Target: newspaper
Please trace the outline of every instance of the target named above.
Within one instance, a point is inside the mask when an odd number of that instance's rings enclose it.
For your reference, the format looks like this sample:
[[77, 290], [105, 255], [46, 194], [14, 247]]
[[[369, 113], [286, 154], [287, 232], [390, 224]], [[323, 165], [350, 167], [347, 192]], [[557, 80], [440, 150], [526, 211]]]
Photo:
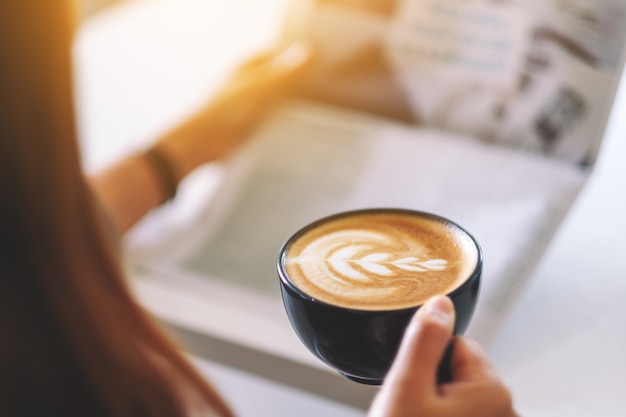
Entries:
[[394, 0], [384, 1], [316, 0], [316, 6], [308, 12], [309, 22], [291, 30], [290, 37], [306, 36], [315, 40], [321, 52], [318, 80], [305, 91], [305, 96], [343, 106], [371, 111], [405, 122], [424, 125], [482, 140], [530, 150], [581, 164], [593, 162], [615, 89], [615, 77], [620, 73], [626, 29], [626, 3], [620, 0], [542, 0], [526, 1]]
[[426, 1], [376, 1], [316, 0], [314, 9], [291, 36], [306, 36], [317, 42], [320, 52], [319, 63], [310, 83], [299, 92], [300, 98], [279, 111], [226, 166], [212, 166], [186, 180], [176, 201], [155, 213], [129, 235], [127, 252], [136, 264], [174, 270], [239, 291], [256, 294], [255, 303], [275, 312], [281, 308], [275, 265], [280, 246], [289, 235], [312, 220], [339, 211], [368, 207], [402, 207], [434, 212], [458, 222], [477, 238], [486, 254], [480, 301], [468, 333], [485, 345], [491, 341], [542, 254], [588, 177], [609, 111], [621, 66], [626, 5], [618, 1], [485, 2], [450, 0]]

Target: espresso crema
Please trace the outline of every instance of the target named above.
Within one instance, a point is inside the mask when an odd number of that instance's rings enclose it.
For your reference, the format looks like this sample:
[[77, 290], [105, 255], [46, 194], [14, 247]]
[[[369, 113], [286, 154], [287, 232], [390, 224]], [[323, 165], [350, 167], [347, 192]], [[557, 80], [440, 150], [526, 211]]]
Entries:
[[420, 305], [433, 295], [450, 293], [466, 281], [472, 274], [478, 263], [478, 250], [472, 238], [455, 224], [427, 214], [401, 210], [374, 210], [353, 212], [318, 222], [295, 235], [285, 248], [281, 262], [288, 279], [304, 293], [323, 302], [344, 307], [365, 310], [386, 310], [406, 308]]

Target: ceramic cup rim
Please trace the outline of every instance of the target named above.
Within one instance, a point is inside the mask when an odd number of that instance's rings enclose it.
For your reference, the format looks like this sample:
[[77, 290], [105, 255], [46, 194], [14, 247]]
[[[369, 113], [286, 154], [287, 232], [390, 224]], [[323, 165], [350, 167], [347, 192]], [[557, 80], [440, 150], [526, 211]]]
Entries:
[[281, 246], [277, 262], [277, 269], [281, 284], [288, 289], [291, 294], [304, 301], [320, 305], [332, 309], [351, 312], [355, 314], [394, 313], [401, 313], [414, 310], [420, 307], [425, 303], [418, 303], [408, 307], [384, 309], [375, 309], [369, 310], [335, 305], [318, 299], [308, 294], [295, 285], [289, 278], [284, 266], [284, 262], [288, 249], [293, 242], [303, 234], [321, 224], [340, 218], [369, 213], [390, 213], [407, 214], [415, 216], [428, 217], [447, 224], [457, 229], [467, 236], [476, 248], [476, 264], [474, 268], [462, 284], [444, 295], [453, 298], [457, 294], [465, 291], [482, 274], [483, 254], [482, 249], [475, 237], [459, 224], [445, 217], [430, 212], [412, 209], [402, 208], [378, 207], [343, 211], [322, 217], [309, 223], [290, 235]]

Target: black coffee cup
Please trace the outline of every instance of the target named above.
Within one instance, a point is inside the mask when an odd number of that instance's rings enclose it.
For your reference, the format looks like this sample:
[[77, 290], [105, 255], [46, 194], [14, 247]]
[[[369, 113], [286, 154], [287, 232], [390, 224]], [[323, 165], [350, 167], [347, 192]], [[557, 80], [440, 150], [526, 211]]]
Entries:
[[298, 241], [303, 235], [333, 222], [364, 215], [394, 215], [406, 217], [416, 217], [442, 223], [452, 231], [467, 240], [475, 252], [476, 260], [466, 277], [460, 278], [462, 282], [453, 290], [445, 293], [452, 301], [456, 311], [455, 334], [463, 334], [468, 327], [478, 299], [482, 268], [482, 252], [477, 242], [468, 232], [452, 221], [433, 214], [417, 211], [402, 209], [377, 208], [339, 213], [316, 221], [302, 228], [287, 239], [280, 250], [277, 266], [283, 302], [291, 325], [302, 342], [314, 355], [349, 379], [369, 385], [381, 385], [396, 355], [406, 327], [414, 314], [421, 307], [423, 301], [408, 307], [375, 309], [355, 308], [324, 301], [310, 295], [291, 280], [285, 266], [287, 255], [294, 242]]

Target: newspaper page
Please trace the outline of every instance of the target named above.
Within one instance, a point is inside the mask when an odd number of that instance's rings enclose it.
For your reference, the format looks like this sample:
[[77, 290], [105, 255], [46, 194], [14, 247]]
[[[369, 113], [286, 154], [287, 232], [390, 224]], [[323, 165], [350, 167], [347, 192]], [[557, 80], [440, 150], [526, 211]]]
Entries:
[[290, 36], [306, 36], [315, 40], [321, 53], [317, 80], [303, 90], [304, 96], [342, 106], [370, 111], [408, 123], [424, 125], [488, 142], [506, 145], [552, 156], [583, 165], [592, 164], [616, 87], [615, 80], [620, 75], [626, 29], [626, 3], [620, 0], [533, 0], [529, 1], [445, 0], [313, 0], [316, 5], [309, 14], [309, 21], [301, 26], [301, 32]]

